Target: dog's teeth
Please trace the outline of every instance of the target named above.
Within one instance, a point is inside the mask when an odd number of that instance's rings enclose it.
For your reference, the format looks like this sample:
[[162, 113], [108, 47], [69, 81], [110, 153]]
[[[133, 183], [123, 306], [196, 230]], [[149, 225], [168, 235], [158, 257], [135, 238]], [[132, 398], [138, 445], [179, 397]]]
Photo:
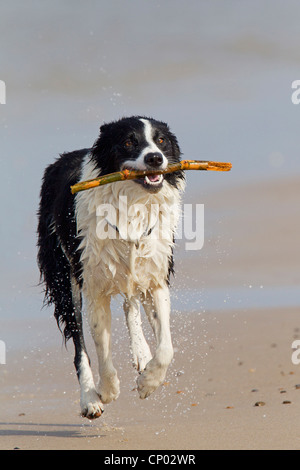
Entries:
[[145, 178], [146, 183], [152, 185], [153, 184], [148, 177], [147, 175]]
[[157, 185], [161, 183], [163, 178], [163, 175], [160, 175], [158, 180], [154, 182], [151, 181], [148, 177], [149, 176], [145, 176], [145, 180], [147, 184], [153, 185]]

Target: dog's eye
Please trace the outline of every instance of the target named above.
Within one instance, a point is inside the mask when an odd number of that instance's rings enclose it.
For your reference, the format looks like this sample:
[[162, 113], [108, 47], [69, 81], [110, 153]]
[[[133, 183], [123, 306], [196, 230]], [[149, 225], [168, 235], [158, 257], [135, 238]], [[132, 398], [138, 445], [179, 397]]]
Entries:
[[157, 140], [158, 144], [163, 144], [165, 141], [166, 140], [162, 137], [159, 137]]
[[126, 142], [125, 140], [124, 147], [127, 148], [131, 148], [133, 146], [133, 142], [131, 140], [127, 140]]

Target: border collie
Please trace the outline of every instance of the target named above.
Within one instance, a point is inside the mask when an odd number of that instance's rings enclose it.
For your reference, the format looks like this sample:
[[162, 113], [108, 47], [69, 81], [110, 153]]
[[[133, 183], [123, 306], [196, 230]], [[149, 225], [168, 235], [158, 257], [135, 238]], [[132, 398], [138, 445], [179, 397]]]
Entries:
[[[120, 294], [124, 297], [124, 308], [134, 363], [138, 371], [137, 387], [140, 398], [146, 398], [164, 381], [165, 375], [173, 356], [169, 322], [170, 307], [169, 278], [173, 270], [173, 256], [174, 234], [180, 214], [181, 194], [184, 189], [185, 176], [182, 170], [171, 174], [149, 176], [135, 180], [112, 183], [72, 195], [69, 187], [80, 181], [94, 178], [124, 169], [153, 170], [165, 169], [169, 163], [179, 162], [181, 153], [177, 140], [166, 123], [145, 117], [133, 116], [100, 126], [100, 135], [92, 147], [63, 154], [45, 170], [40, 198], [38, 232], [38, 263], [45, 288], [45, 303], [54, 305], [56, 318], [59, 328], [63, 330], [65, 341], [72, 338], [75, 348], [74, 362], [81, 390], [81, 415], [90, 419], [99, 417], [103, 411], [103, 405], [116, 399], [119, 394], [119, 379], [112, 361], [111, 348], [111, 318], [110, 303], [111, 297]], [[82, 315], [82, 299], [84, 299], [88, 319], [98, 358], [100, 381], [96, 389], [83, 336]], [[156, 350], [152, 356], [141, 327], [140, 304], [142, 304], [154, 332], [156, 340]], [[163, 236], [153, 236], [159, 224], [163, 229]], [[126, 217], [119, 201], [126, 202], [127, 212]]]

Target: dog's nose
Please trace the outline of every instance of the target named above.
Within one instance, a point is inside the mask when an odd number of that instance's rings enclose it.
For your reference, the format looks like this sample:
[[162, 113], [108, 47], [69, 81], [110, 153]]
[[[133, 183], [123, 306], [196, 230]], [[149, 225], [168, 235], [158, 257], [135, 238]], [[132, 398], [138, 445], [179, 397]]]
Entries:
[[146, 164], [154, 168], [157, 168], [162, 165], [163, 161], [163, 156], [162, 154], [157, 152], [158, 153], [149, 153], [145, 156], [144, 160]]

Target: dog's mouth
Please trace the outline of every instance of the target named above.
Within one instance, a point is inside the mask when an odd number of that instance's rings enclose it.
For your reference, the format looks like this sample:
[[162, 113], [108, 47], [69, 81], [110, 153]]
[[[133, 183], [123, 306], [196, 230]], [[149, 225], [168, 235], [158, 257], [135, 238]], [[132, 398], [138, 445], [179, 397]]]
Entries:
[[144, 177], [133, 180], [137, 183], [140, 184], [147, 190], [151, 192], [157, 192], [162, 187], [164, 179], [164, 177], [162, 174], [158, 175], [153, 174], [155, 175], [148, 175]]
[[155, 171], [161, 171], [164, 168], [157, 168], [157, 170], [155, 170], [152, 168], [148, 168], [146, 167], [142, 170], [139, 168], [135, 168], [132, 166], [126, 164], [126, 166], [121, 167], [121, 171], [128, 170], [135, 171], [147, 171], [147, 170], [152, 173], [153, 171], [153, 174], [149, 174], [144, 176], [138, 177], [132, 180], [136, 183], [141, 185], [144, 189], [150, 192], [157, 192], [162, 188], [164, 180], [164, 174], [156, 174]]

